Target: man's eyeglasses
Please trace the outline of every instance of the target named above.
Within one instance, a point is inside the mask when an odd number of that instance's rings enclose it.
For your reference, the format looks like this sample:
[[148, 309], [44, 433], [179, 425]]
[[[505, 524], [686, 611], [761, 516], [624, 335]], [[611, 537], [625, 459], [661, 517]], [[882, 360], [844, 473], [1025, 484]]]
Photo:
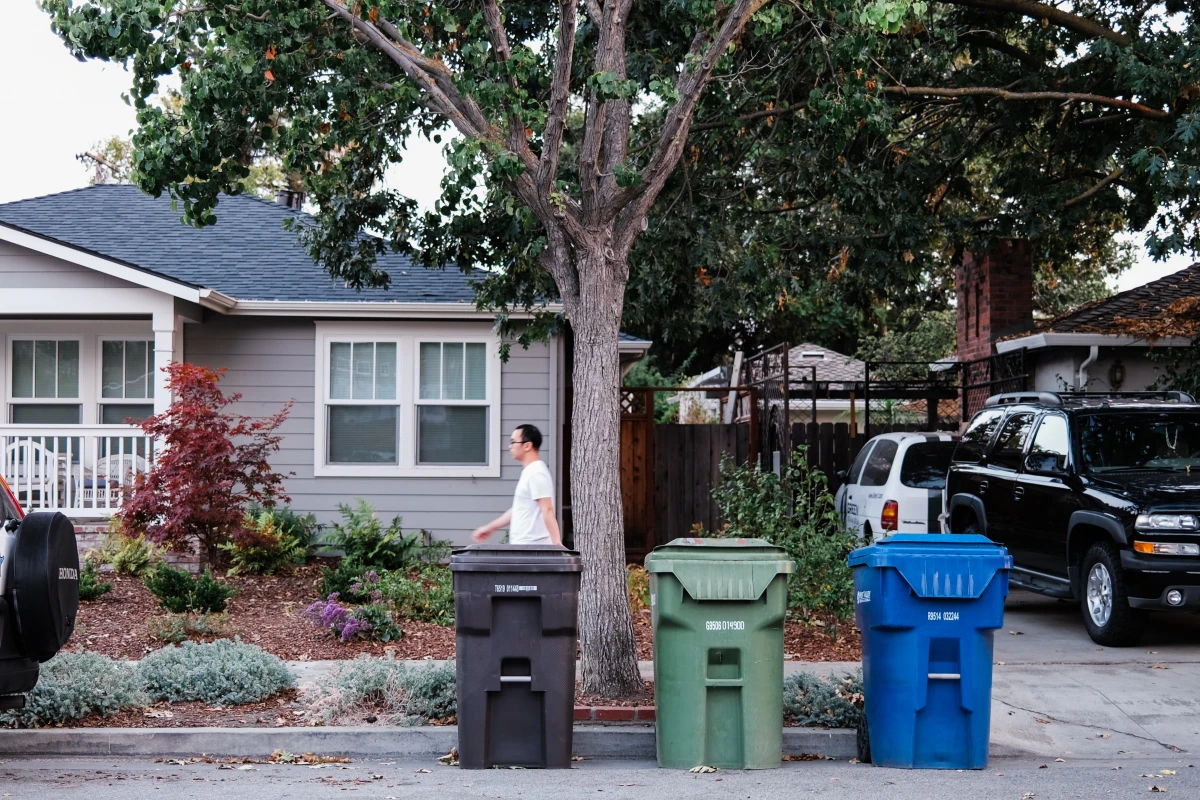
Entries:
[[510, 440], [509, 444], [511, 448], [511, 446], [518, 445], [526, 443], [524, 440]]

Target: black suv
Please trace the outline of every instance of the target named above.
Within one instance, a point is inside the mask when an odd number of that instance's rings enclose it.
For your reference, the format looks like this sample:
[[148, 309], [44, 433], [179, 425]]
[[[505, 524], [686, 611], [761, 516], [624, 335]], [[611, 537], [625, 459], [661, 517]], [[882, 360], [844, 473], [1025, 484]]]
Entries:
[[1007, 547], [1014, 559], [1010, 584], [1054, 597], [1079, 599], [1088, 633], [1095, 642], [1108, 646], [1135, 645], [1144, 631], [1139, 619], [1145, 610], [1200, 608], [1200, 407], [1191, 396], [1177, 392], [1126, 394], [1025, 393], [992, 396], [973, 418], [953, 456], [946, 483], [943, 522], [954, 533], [978, 532]]

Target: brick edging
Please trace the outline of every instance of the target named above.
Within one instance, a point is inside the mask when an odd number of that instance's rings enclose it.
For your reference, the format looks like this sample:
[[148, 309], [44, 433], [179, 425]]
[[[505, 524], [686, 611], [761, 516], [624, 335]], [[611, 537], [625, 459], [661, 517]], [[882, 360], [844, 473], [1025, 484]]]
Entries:
[[654, 722], [656, 718], [656, 706], [576, 706], [574, 710], [574, 721], [579, 722], [593, 721], [608, 722]]

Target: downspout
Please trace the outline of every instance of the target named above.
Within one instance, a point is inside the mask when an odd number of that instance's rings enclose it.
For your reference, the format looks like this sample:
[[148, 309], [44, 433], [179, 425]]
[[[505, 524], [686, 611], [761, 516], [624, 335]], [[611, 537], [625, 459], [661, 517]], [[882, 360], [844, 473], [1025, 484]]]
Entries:
[[1082, 363], [1078, 369], [1076, 385], [1076, 390], [1080, 392], [1086, 391], [1089, 380], [1088, 371], [1089, 367], [1098, 360], [1099, 352], [1099, 346], [1093, 344], [1090, 348], [1088, 357]]

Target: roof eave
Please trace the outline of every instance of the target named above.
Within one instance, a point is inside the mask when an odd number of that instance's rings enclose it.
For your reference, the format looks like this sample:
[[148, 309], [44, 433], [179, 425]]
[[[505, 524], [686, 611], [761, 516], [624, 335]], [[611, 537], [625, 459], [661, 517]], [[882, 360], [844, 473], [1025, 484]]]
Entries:
[[[408, 318], [449, 319], [490, 319], [496, 316], [494, 311], [478, 310], [473, 303], [459, 302], [402, 302], [380, 301], [299, 301], [233, 300], [229, 309], [215, 309], [229, 315], [262, 316], [276, 317], [283, 316], [313, 316], [350, 317], [376, 319], [403, 317]], [[535, 312], [514, 311], [506, 315], [511, 319], [532, 319]], [[562, 304], [552, 303], [541, 307], [541, 312], [562, 313]]]
[[1042, 332], [995, 343], [997, 352], [1002, 354], [1023, 350], [1035, 350], [1053, 347], [1081, 347], [1098, 346], [1121, 347], [1138, 346], [1185, 347], [1191, 344], [1191, 338], [1178, 336], [1158, 338], [1152, 341], [1144, 337], [1138, 337], [1124, 334], [1084, 333], [1068, 333]]

